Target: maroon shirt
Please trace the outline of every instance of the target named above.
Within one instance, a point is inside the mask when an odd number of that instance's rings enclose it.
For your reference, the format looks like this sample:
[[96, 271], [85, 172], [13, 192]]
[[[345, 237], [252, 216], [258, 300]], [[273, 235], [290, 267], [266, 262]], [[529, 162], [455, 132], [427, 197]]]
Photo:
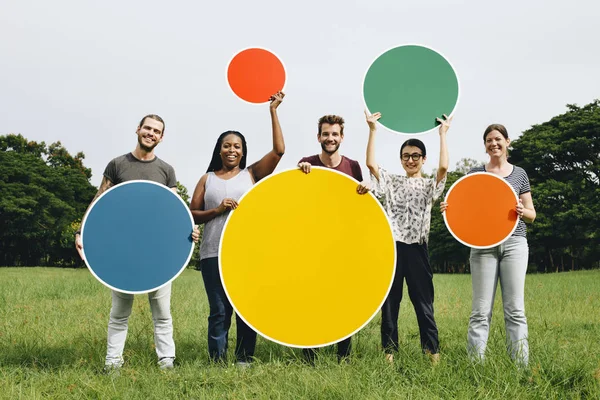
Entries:
[[[352, 177], [361, 183], [363, 180], [361, 168], [359, 163], [344, 156], [342, 156], [342, 160], [339, 165], [332, 169], [342, 172]], [[314, 156], [305, 157], [300, 160], [299, 163], [304, 162], [308, 162], [313, 166], [317, 166], [329, 168], [324, 165], [321, 161], [318, 155], [312, 155]]]

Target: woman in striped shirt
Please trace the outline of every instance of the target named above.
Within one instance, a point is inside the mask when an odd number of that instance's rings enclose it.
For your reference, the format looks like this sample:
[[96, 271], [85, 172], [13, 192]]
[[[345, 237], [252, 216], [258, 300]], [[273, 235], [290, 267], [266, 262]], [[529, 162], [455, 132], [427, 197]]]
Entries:
[[[508, 349], [513, 359], [523, 365], [527, 365], [529, 356], [528, 341], [528, 329], [524, 304], [524, 287], [529, 255], [525, 224], [535, 221], [536, 213], [532, 199], [530, 186], [527, 174], [523, 169], [508, 162], [508, 148], [510, 141], [506, 128], [499, 124], [491, 124], [485, 131], [483, 137], [486, 151], [490, 158], [487, 164], [474, 168], [468, 173], [484, 171], [495, 174], [503, 178], [511, 185], [520, 199], [515, 207], [520, 220], [516, 229], [510, 238], [500, 245], [487, 249], [471, 249], [470, 262], [472, 281], [472, 311], [469, 322], [468, 333], [468, 350], [473, 359], [483, 360], [488, 338], [496, 287], [499, 279], [501, 287]], [[442, 203], [442, 212], [448, 207], [447, 203]]]

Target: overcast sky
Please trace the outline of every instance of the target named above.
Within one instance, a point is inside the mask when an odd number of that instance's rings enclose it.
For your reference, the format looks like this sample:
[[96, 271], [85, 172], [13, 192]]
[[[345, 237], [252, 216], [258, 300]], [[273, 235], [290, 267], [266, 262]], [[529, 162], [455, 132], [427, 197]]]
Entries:
[[[268, 105], [251, 105], [235, 98], [226, 81], [226, 65], [234, 54], [247, 47], [266, 47], [278, 55], [287, 69], [286, 98], [279, 110], [287, 150], [277, 170], [293, 167], [301, 157], [321, 151], [316, 139], [317, 119], [324, 114], [340, 114], [346, 119], [345, 138], [340, 151], [364, 165], [368, 129], [363, 116], [362, 80], [369, 65], [382, 51], [401, 44], [418, 43], [440, 51], [453, 65], [459, 77], [461, 96], [448, 137], [451, 167], [464, 156], [486, 161], [481, 135], [488, 123], [504, 123], [513, 139], [529, 127], [566, 111], [566, 103], [584, 105], [600, 97], [600, 3], [596, 1], [452, 1], [326, 1], [165, 1], [1, 0], [0, 7], [0, 134], [19, 133], [28, 139], [50, 143], [60, 140], [70, 153], [85, 152], [84, 165], [93, 169], [92, 183], [97, 186], [110, 159], [135, 149], [135, 130], [142, 115], [159, 113], [166, 121], [165, 139], [156, 149], [156, 154], [175, 167], [177, 177], [191, 192], [207, 167], [218, 134], [231, 128], [246, 134], [251, 164], [272, 148]], [[380, 128], [377, 146], [378, 162], [392, 171], [402, 172], [397, 152], [405, 137]], [[438, 163], [439, 141], [436, 131], [418, 137], [425, 142], [429, 155], [424, 169], [429, 173]]]

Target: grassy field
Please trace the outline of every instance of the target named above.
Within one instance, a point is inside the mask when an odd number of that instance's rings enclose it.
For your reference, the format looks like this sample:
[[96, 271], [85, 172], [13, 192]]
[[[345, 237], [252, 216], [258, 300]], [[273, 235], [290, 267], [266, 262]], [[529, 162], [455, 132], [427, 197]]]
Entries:
[[531, 361], [529, 370], [520, 370], [510, 361], [504, 347], [504, 324], [498, 292], [486, 364], [472, 365], [466, 357], [466, 331], [470, 307], [471, 290], [469, 275], [435, 275], [436, 317], [440, 334], [442, 362], [434, 368], [421, 353], [415, 314], [406, 295], [400, 317], [401, 352], [392, 366], [384, 362], [379, 345], [379, 316], [354, 337], [354, 351], [350, 364], [338, 365], [332, 348], [322, 350], [315, 368], [301, 362], [300, 351], [287, 348], [259, 338], [256, 353], [258, 361], [251, 369], [209, 365], [206, 344], [208, 307], [200, 273], [188, 269], [174, 282], [172, 303], [177, 351], [176, 369], [168, 372], [158, 371], [153, 345], [152, 322], [146, 296], [136, 296], [124, 357], [126, 361], [119, 378], [102, 374], [111, 294], [85, 270], [41, 268], [0, 268], [0, 398], [12, 399], [59, 398], [145, 399], [200, 398], [336, 399], [443, 398], [552, 399], [581, 398], [600, 399], [600, 271], [591, 271], [528, 276], [526, 286], [526, 305], [529, 324]]

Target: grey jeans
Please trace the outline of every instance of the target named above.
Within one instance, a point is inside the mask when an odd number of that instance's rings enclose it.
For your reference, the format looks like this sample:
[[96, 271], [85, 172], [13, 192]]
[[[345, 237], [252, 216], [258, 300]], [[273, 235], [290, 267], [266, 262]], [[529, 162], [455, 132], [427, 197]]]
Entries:
[[[124, 363], [122, 356], [128, 329], [128, 319], [131, 313], [134, 297], [134, 295], [120, 292], [112, 290], [112, 306], [108, 325], [106, 365], [113, 365], [120, 366]], [[171, 283], [170, 283], [157, 290], [147, 294], [150, 305], [154, 326], [154, 336], [156, 351], [159, 360], [163, 358], [175, 358], [175, 346], [173, 338], [173, 325], [170, 311]]]
[[468, 349], [471, 356], [483, 360], [488, 338], [496, 289], [499, 279], [501, 288], [505, 322], [507, 346], [512, 358], [522, 364], [527, 365], [529, 353], [528, 344], [528, 327], [525, 315], [524, 296], [524, 289], [529, 250], [526, 237], [512, 236], [501, 245], [488, 249], [472, 249], [470, 257], [472, 284], [472, 311], [469, 322], [468, 333]]

